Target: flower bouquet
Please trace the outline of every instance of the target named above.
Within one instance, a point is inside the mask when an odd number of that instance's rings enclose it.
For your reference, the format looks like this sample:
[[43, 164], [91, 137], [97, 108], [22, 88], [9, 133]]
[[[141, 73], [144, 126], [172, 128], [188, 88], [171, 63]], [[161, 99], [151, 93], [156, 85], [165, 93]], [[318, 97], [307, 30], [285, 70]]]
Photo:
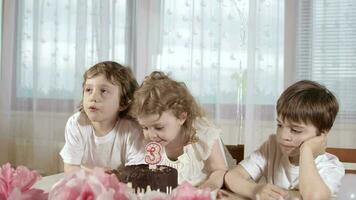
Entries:
[[0, 200], [30, 200], [34, 199], [39, 200], [44, 200], [48, 199], [48, 194], [43, 191], [43, 190], [31, 188], [34, 183], [41, 178], [37, 171], [30, 170], [23, 166], [18, 166], [16, 169], [11, 167], [12, 166], [8, 163], [1, 166], [0, 169]]
[[53, 186], [49, 194], [49, 200], [75, 200], [79, 199], [84, 200], [146, 200], [212, 200], [216, 198], [211, 195], [210, 189], [199, 189], [186, 182], [177, 187], [169, 194], [167, 194], [155, 191], [148, 191], [144, 193], [140, 193], [136, 194], [133, 189], [129, 188], [126, 184], [119, 182], [115, 175], [105, 173], [104, 170], [98, 168], [93, 170], [82, 170], [67, 175]]
[[214, 200], [216, 195], [212, 195], [209, 189], [199, 189], [186, 182], [177, 187], [169, 194], [167, 194], [155, 191], [149, 191], [144, 193], [136, 194], [133, 189], [129, 188], [126, 184], [119, 182], [114, 174], [108, 174], [102, 169], [97, 168], [92, 170], [82, 170], [68, 174], [54, 185], [50, 191], [49, 194], [40, 189], [31, 188], [37, 180], [41, 179], [41, 176], [36, 171], [30, 170], [24, 166], [20, 166], [15, 169], [8, 163], [0, 167], [0, 200], [80, 200], [152, 200]]
[[126, 184], [119, 182], [115, 175], [105, 173], [104, 170], [96, 168], [92, 170], [81, 170], [77, 172], [69, 174], [62, 179], [54, 185], [49, 194], [49, 200], [75, 200], [79, 199], [84, 200], [126, 200], [137, 199], [136, 196], [131, 189], [126, 186]]

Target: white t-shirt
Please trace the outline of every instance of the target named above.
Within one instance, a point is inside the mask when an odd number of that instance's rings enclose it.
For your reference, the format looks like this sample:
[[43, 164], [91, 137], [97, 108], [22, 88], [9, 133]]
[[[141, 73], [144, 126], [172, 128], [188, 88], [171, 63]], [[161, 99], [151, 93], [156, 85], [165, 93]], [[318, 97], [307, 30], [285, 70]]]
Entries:
[[[264, 177], [267, 183], [273, 184], [286, 189], [299, 189], [299, 166], [296, 166], [290, 163], [288, 156], [283, 155], [276, 140], [276, 135], [272, 134], [269, 138], [261, 147], [244, 160], [239, 163], [249, 173], [253, 180], [258, 181], [262, 177]], [[341, 180], [344, 175], [344, 167], [337, 157], [329, 153], [325, 153], [316, 157], [315, 162], [316, 167], [321, 177], [330, 190], [334, 196], [337, 192], [341, 183]]]
[[194, 143], [186, 145], [183, 149], [184, 153], [178, 157], [177, 161], [173, 161], [169, 159], [163, 150], [162, 156], [162, 160], [160, 165], [166, 165], [177, 169], [178, 173], [178, 184], [180, 184], [185, 181], [186, 181], [195, 186], [199, 185], [207, 179], [210, 173], [205, 169], [205, 162], [209, 157], [212, 151], [213, 146], [216, 141], [220, 142], [219, 143], [221, 152], [223, 157], [225, 157], [223, 146], [220, 138], [221, 130], [216, 127], [205, 118], [201, 118], [196, 120], [193, 125], [196, 130], [196, 136], [198, 137], [198, 141]]
[[144, 160], [144, 146], [142, 145], [143, 137], [142, 130], [135, 121], [120, 118], [114, 128], [107, 134], [101, 137], [96, 136], [93, 127], [84, 113], [77, 112], [68, 119], [65, 130], [65, 144], [60, 154], [65, 164], [80, 165], [87, 168], [100, 167], [104, 168], [115, 169], [122, 165], [128, 165], [140, 163]]

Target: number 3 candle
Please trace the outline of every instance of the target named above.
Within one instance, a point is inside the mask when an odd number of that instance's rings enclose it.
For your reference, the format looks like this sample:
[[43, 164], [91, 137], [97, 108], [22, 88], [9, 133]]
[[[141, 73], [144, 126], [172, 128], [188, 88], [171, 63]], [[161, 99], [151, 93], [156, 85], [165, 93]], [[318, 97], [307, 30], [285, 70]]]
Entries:
[[145, 150], [146, 150], [145, 161], [149, 166], [149, 169], [156, 169], [158, 162], [159, 164], [162, 158], [161, 155], [162, 146], [159, 143], [155, 142], [150, 142], [146, 145]]

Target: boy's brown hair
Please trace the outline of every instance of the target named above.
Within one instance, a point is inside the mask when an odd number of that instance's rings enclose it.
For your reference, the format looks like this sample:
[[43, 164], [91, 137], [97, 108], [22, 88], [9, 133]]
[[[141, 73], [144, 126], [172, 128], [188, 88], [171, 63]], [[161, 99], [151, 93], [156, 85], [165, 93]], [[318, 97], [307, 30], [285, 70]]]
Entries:
[[316, 127], [318, 131], [316, 135], [320, 135], [323, 132], [328, 132], [333, 125], [335, 119], [338, 112], [339, 108], [338, 102], [335, 96], [324, 86], [316, 82], [308, 80], [302, 80], [297, 82], [290, 86], [282, 93], [277, 102], [277, 114], [283, 121], [286, 120], [293, 122], [300, 123], [302, 122], [306, 124], [310, 123]]
[[182, 113], [187, 113], [186, 119], [182, 127], [182, 131], [184, 139], [185, 144], [194, 142], [198, 139], [195, 137], [196, 131], [193, 127], [193, 123], [195, 119], [199, 117], [203, 117], [204, 113], [200, 106], [197, 103], [187, 88], [184, 83], [173, 80], [163, 73], [164, 72], [154, 71], [146, 78], [138, 90], [137, 89], [134, 95], [134, 100], [132, 112], [131, 112], [134, 117], [149, 115], [154, 115], [156, 114], [160, 117], [164, 111], [171, 110], [176, 118], [180, 118]]
[[[131, 105], [133, 101], [133, 96], [135, 91], [138, 87], [138, 84], [130, 68], [123, 66], [118, 63], [111, 61], [105, 61], [96, 64], [90, 68], [84, 73], [82, 86], [84, 95], [84, 86], [87, 80], [96, 76], [100, 75], [104, 75], [108, 81], [115, 85], [119, 86], [120, 102], [120, 107], [124, 109], [119, 112], [119, 117], [127, 117]], [[79, 108], [83, 113], [83, 99], [80, 104]]]

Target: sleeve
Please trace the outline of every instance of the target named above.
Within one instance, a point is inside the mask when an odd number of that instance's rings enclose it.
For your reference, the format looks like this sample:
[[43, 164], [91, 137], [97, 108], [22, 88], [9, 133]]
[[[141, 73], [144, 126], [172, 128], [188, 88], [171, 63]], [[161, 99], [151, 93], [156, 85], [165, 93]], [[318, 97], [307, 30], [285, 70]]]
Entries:
[[325, 161], [318, 164], [317, 165], [318, 170], [321, 177], [330, 190], [333, 195], [336, 195], [339, 189], [340, 189], [341, 181], [345, 173], [345, 170], [343, 165], [338, 159], [336, 156], [327, 153], [325, 156], [329, 158]]
[[259, 147], [259, 148], [246, 158], [239, 163], [249, 174], [254, 181], [258, 181], [262, 175], [263, 175], [266, 168], [267, 164], [268, 147], [269, 141], [266, 141], [266, 142]]
[[79, 125], [75, 116], [72, 116], [67, 122], [65, 129], [65, 144], [61, 151], [60, 150], [60, 155], [62, 158], [64, 163], [69, 164], [76, 165], [80, 165], [81, 163], [84, 151], [84, 139], [82, 135], [80, 130]]
[[208, 159], [211, 154], [213, 146], [217, 141], [218, 143], [220, 148], [223, 155], [222, 155], [225, 159], [225, 163], [227, 163], [226, 161], [225, 154], [223, 149], [223, 145], [220, 138], [221, 131], [220, 129], [216, 127], [206, 119], [202, 118], [195, 121], [194, 127], [195, 127], [197, 132], [196, 135], [198, 137], [198, 141], [197, 142], [192, 144], [190, 147], [194, 149], [195, 154], [196, 154], [198, 159], [204, 161]]
[[145, 146], [144, 137], [142, 133], [141, 128], [134, 126], [132, 129], [128, 134], [126, 145], [125, 165], [131, 165], [144, 164], [145, 162], [144, 163], [145, 149], [144, 151]]

